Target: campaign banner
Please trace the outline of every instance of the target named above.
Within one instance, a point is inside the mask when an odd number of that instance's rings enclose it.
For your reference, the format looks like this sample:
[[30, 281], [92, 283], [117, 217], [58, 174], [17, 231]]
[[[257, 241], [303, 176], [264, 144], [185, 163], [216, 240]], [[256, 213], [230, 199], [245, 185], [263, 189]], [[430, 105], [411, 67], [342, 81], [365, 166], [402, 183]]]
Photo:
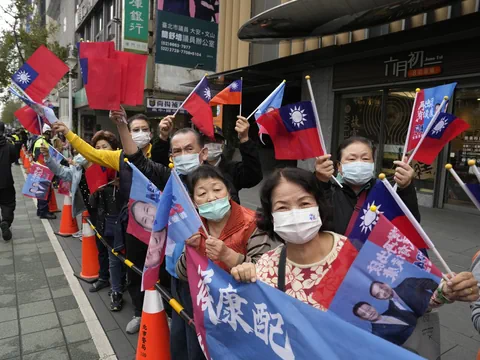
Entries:
[[187, 247], [187, 267], [189, 284], [193, 302], [195, 324], [199, 343], [207, 359], [283, 359], [287, 360], [300, 359], [367, 359], [372, 360], [421, 359], [416, 355], [346, 322], [331, 312], [320, 311], [260, 281], [247, 284], [239, 283], [230, 275], [206, 258], [199, 255], [193, 248]]
[[64, 195], [68, 196], [70, 195], [71, 183], [63, 180], [60, 180], [58, 186], [58, 193]]
[[41, 200], [47, 200], [50, 189], [52, 179], [54, 175], [52, 171], [48, 169], [48, 167], [35, 163], [34, 162], [31, 166], [29, 174], [28, 174], [24, 185], [22, 191], [24, 195], [31, 198], [35, 198]]
[[344, 320], [362, 329], [398, 345], [402, 345], [414, 331], [418, 318], [424, 315], [429, 305], [430, 300], [440, 281], [439, 277], [431, 273], [424, 271], [417, 266], [403, 259], [391, 252], [369, 241], [366, 241], [340, 287], [338, 289], [329, 309]]
[[141, 291], [145, 291], [146, 289], [150, 289], [154, 287], [159, 278], [160, 265], [163, 261], [165, 256], [165, 252], [167, 235], [167, 231], [165, 228], [161, 230], [156, 231], [154, 225], [154, 229], [151, 234], [144, 265], [142, 277]]

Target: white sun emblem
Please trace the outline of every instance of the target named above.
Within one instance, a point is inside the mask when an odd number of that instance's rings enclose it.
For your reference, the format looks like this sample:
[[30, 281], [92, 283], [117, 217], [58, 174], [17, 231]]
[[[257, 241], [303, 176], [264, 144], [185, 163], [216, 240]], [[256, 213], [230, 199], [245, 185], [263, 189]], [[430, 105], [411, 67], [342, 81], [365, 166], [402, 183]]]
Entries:
[[448, 119], [447, 117], [443, 117], [434, 127], [432, 131], [432, 135], [436, 135], [442, 132], [443, 128], [444, 130], [448, 124]]
[[236, 90], [238, 88], [238, 84], [236, 81], [231, 84], [231, 88], [232, 90]]
[[[371, 231], [373, 227], [377, 224], [379, 216], [379, 214], [383, 214], [383, 212], [379, 211], [381, 205], [376, 206], [374, 201], [372, 204], [368, 204], [367, 209], [363, 209], [363, 211], [364, 215], [360, 218], [362, 221], [360, 225], [360, 226], [362, 233], [367, 233], [367, 230]], [[370, 208], [371, 206], [375, 206], [377, 207], [377, 211], [375, 212], [371, 211]]]
[[204, 97], [208, 100], [212, 99], [211, 98], [211, 93], [210, 88], [206, 88], [204, 91]]
[[28, 84], [31, 80], [30, 74], [23, 70], [20, 70], [16, 76], [17, 77], [17, 81], [23, 84]]
[[308, 115], [303, 112], [306, 111], [299, 106], [298, 107], [294, 106], [294, 107], [290, 109], [290, 118], [292, 121], [293, 125], [299, 127], [299, 128], [304, 125], [307, 117], [307, 116]]

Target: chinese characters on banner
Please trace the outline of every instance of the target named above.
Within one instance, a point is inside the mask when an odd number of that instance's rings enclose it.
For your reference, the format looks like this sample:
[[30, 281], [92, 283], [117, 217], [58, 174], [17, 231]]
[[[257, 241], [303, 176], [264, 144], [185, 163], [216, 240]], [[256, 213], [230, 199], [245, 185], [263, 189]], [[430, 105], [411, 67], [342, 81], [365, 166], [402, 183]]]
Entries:
[[[183, 101], [175, 100], [148, 98], [147, 101], [147, 112], [153, 112], [158, 113], [163, 115], [167, 115], [174, 114], [177, 109], [179, 108]], [[181, 114], [186, 113], [186, 110], [181, 109], [177, 112]]]
[[[185, 1], [169, 2], [170, 3], [179, 3], [177, 7], [159, 0], [158, 4], [157, 23], [157, 40], [156, 63], [174, 65], [184, 67], [215, 71], [216, 69], [216, 51], [217, 45], [218, 25], [216, 21], [218, 17], [218, 5], [216, 1], [189, 2], [187, 5]], [[184, 8], [185, 6], [190, 7], [190, 9]], [[182, 7], [180, 3], [185, 3]]]
[[385, 67], [385, 77], [394, 76], [394, 77], [413, 78], [417, 77], [437, 75], [442, 72], [443, 55], [427, 56], [423, 50], [421, 51], [415, 51], [409, 53], [408, 57], [401, 59], [390, 56], [389, 60], [384, 61]]
[[149, 10], [149, 0], [124, 0], [124, 5], [123, 28], [124, 32], [123, 41], [123, 50], [143, 54], [148, 53], [148, 32]]

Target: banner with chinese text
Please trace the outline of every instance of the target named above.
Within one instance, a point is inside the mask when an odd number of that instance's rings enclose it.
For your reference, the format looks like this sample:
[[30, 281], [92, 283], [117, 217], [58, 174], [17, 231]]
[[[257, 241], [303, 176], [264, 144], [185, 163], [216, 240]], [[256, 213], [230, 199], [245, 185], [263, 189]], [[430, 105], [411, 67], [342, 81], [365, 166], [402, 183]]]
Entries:
[[158, 0], [157, 25], [157, 45], [155, 62], [159, 64], [165, 64], [191, 68], [199, 68], [205, 70], [216, 71], [216, 56], [217, 48], [219, 7], [218, 0], [197, 1], [189, 0]]
[[148, 53], [148, 32], [149, 10], [149, 0], [124, 0], [123, 29], [123, 50], [143, 54]]

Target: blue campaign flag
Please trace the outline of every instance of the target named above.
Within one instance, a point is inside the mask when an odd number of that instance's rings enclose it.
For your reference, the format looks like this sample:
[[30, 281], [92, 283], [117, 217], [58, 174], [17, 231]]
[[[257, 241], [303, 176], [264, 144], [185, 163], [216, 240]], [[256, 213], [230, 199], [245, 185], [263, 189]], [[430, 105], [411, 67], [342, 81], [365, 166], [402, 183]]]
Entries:
[[43, 119], [46, 119], [50, 125], [51, 125], [58, 121], [58, 120], [52, 108], [51, 107], [34, 102], [29, 96], [20, 89], [18, 91], [12, 87], [9, 87], [9, 91], [16, 96], [32, 109], [36, 112], [35, 113]]
[[402, 345], [414, 331], [418, 318], [424, 315], [429, 306], [430, 299], [440, 283], [440, 279], [437, 275], [425, 271], [417, 266], [370, 241], [367, 241], [362, 248], [337, 291], [329, 309], [343, 319], [350, 323], [398, 345]]
[[454, 90], [457, 84], [456, 82], [452, 83], [430, 88], [424, 89], [424, 121], [423, 126], [424, 132], [428, 125], [433, 118], [435, 113], [440, 106], [445, 96], [448, 96], [449, 98], [441, 112], [446, 112], [449, 102], [452, 98]]
[[22, 189], [22, 192], [25, 196], [42, 200], [47, 200], [50, 189], [51, 182], [54, 175], [52, 171], [47, 167], [37, 163], [33, 163], [27, 176], [26, 180]]
[[[417, 248], [422, 249], [428, 248], [423, 239], [397, 203], [383, 183], [378, 179], [375, 186], [371, 189], [365, 202], [362, 207], [350, 234], [346, 234], [358, 250], [360, 249], [367, 239], [371, 231], [378, 221], [378, 214], [382, 214], [410, 240]], [[378, 208], [376, 213], [369, 210], [373, 204]]]
[[60, 163], [64, 158], [62, 154], [56, 150], [53, 146], [49, 146], [48, 151], [49, 149], [49, 155], [57, 164], [61, 164]]
[[201, 257], [195, 250], [187, 247], [187, 267], [189, 284], [193, 302], [195, 324], [200, 345], [207, 359], [322, 359], [326, 360], [339, 359], [363, 359], [373, 360], [422, 359], [418, 356], [346, 322], [331, 312], [324, 312], [300, 301], [260, 281], [249, 284], [239, 284], [231, 276], [205, 257]]
[[[255, 114], [255, 119], [257, 120], [264, 114], [273, 110], [280, 108], [282, 104], [285, 86], [285, 80], [260, 104]], [[257, 122], [259, 129], [259, 135], [263, 144], [262, 134], [268, 134], [267, 130], [261, 125]]]
[[168, 226], [167, 234], [168, 234], [166, 249], [166, 270], [173, 276], [178, 278], [175, 271], [176, 264], [183, 251], [186, 240], [199, 231], [202, 224], [201, 220], [184, 186], [176, 172], [172, 171], [161, 197], [154, 225], [154, 232], [160, 231]]
[[150, 236], [153, 228], [161, 193], [155, 185], [144, 176], [136, 166], [129, 162], [129, 165], [132, 169], [132, 183], [130, 192], [129, 207], [129, 216], [127, 232], [148, 245], [150, 241]]

